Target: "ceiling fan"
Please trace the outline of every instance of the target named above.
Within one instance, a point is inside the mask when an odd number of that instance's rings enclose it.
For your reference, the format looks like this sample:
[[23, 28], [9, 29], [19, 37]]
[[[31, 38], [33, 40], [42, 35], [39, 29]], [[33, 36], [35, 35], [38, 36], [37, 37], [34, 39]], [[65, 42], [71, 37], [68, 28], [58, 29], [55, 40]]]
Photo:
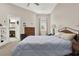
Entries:
[[[34, 4], [37, 6], [41, 5], [38, 3], [32, 3]], [[27, 6], [30, 6], [31, 4], [31, 3], [27, 3]]]

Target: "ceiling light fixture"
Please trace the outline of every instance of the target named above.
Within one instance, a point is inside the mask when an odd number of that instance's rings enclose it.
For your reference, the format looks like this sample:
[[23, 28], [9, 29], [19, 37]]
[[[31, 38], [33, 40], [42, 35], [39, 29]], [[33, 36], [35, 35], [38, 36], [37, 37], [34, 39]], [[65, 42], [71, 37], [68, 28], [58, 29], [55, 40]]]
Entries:
[[[34, 4], [37, 6], [41, 5], [38, 3], [32, 3]], [[27, 6], [30, 6], [31, 4], [31, 3], [27, 3]]]

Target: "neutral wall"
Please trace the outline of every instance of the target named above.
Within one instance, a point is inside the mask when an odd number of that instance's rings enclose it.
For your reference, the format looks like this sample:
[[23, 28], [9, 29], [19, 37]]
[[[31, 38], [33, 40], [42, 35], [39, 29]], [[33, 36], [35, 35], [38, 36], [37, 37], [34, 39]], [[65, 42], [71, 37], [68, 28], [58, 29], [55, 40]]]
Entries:
[[[22, 8], [18, 7], [14, 5], [8, 4], [0, 4], [0, 15], [2, 16], [7, 15], [5, 16], [10, 15], [12, 15], [17, 17], [21, 17], [20, 21], [21, 19], [21, 27], [20, 25], [21, 29], [20, 27], [21, 31], [21, 35], [22, 34], [24, 33], [23, 22], [27, 23], [26, 24], [26, 26], [37, 27], [36, 24], [35, 20], [36, 22], [36, 13], [32, 12], [33, 11], [26, 10]], [[36, 30], [37, 30], [36, 28], [35, 32], [36, 36], [38, 34]], [[1, 21], [0, 20], [0, 22], [1, 22]]]
[[[65, 3], [67, 4], [63, 3], [65, 4], [57, 4], [56, 8], [53, 10], [50, 16], [50, 20], [51, 19], [49, 23], [49, 28], [50, 26], [49, 31], [50, 29], [49, 33], [52, 29], [52, 25], [55, 24], [56, 24], [56, 25], [58, 28], [66, 26], [75, 27], [79, 29], [78, 26], [79, 28], [79, 4], [71, 4]], [[0, 4], [0, 16], [14, 15], [15, 16], [21, 17], [21, 25], [20, 30], [21, 28], [21, 34], [25, 33], [24, 32], [23, 23], [24, 21], [26, 23], [26, 27], [27, 26], [35, 27], [36, 29], [35, 30], [35, 34], [38, 35], [39, 34], [39, 30], [38, 25], [39, 22], [37, 18], [37, 14], [31, 11], [23, 9], [23, 8], [18, 7], [14, 5], [8, 4]]]
[[[51, 22], [49, 23], [51, 23], [50, 27], [52, 30], [52, 25], [55, 24], [56, 24], [57, 28], [60, 28], [65, 27], [65, 26], [74, 28], [79, 29], [79, 4], [74, 4], [70, 3], [72, 4], [64, 3], [62, 4], [58, 4], [51, 14]], [[51, 31], [51, 30], [50, 29], [50, 31]]]

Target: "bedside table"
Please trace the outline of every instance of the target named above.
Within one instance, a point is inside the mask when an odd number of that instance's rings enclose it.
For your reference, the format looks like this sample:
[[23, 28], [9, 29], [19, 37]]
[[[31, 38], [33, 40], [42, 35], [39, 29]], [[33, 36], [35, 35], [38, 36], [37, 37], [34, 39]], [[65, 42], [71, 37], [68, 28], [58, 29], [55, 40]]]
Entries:
[[21, 41], [28, 36], [24, 35], [26, 34], [22, 34], [20, 35]]
[[79, 53], [79, 41], [74, 40], [72, 43], [72, 47], [73, 53], [74, 55], [78, 55]]

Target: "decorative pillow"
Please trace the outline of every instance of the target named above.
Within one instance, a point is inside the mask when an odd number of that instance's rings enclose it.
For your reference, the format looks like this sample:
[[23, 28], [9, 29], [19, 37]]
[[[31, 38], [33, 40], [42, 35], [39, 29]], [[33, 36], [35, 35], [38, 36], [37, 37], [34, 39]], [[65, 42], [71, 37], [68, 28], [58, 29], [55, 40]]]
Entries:
[[72, 40], [75, 36], [77, 34], [71, 33], [64, 33], [60, 32], [60, 33], [55, 36], [59, 36], [57, 37], [62, 38], [68, 40]]

